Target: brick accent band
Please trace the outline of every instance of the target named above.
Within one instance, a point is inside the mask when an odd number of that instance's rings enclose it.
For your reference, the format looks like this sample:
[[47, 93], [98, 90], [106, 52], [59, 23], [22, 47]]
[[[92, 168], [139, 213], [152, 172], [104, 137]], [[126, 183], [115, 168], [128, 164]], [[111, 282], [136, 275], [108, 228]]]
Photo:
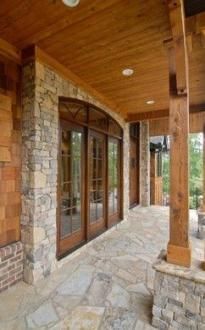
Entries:
[[23, 278], [23, 250], [21, 241], [7, 246], [0, 248], [0, 292], [15, 284]]

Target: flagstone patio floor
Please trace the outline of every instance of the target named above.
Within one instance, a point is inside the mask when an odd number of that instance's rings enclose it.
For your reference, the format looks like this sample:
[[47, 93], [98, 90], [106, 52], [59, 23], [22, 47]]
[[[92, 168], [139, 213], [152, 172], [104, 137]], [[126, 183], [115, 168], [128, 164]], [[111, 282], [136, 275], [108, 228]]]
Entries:
[[[148, 208], [138, 207], [130, 211], [129, 219], [91, 242], [76, 253], [70, 256], [66, 264], [47, 278], [38, 282], [33, 287], [21, 282], [4, 292], [0, 293], [0, 330], [46, 329], [61, 330], [67, 329], [72, 330], [112, 330], [151, 330], [151, 315], [154, 272], [151, 265], [162, 249], [166, 248], [168, 238], [168, 208], [152, 206]], [[196, 211], [191, 211], [191, 235], [194, 242], [194, 253], [198, 259], [203, 259], [203, 241], [196, 239], [197, 224]]]

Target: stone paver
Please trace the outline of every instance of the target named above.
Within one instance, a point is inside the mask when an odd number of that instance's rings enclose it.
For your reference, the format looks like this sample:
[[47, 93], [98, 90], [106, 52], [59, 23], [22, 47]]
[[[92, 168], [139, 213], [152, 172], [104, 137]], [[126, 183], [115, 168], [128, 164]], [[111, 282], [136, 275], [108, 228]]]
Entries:
[[[67, 329], [72, 330], [149, 330], [153, 329], [150, 324], [151, 318], [152, 296], [154, 273], [152, 264], [162, 249], [166, 248], [168, 237], [168, 208], [154, 206], [149, 208], [137, 208], [130, 211], [129, 220], [121, 223], [116, 229], [109, 232], [101, 238], [95, 240], [58, 270], [45, 279], [37, 282], [35, 286], [30, 286], [22, 282], [0, 294], [0, 330], [46, 329], [61, 330]], [[196, 213], [191, 212], [191, 232], [195, 256], [198, 260], [203, 258], [203, 241], [196, 239], [197, 223]]]

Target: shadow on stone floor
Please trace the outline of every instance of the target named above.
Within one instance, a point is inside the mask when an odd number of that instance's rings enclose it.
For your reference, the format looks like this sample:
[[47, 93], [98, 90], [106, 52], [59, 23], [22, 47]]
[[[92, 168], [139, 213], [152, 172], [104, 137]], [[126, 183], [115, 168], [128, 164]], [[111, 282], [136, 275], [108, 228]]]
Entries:
[[[60, 269], [45, 279], [37, 282], [35, 286], [29, 286], [22, 282], [1, 294], [0, 307], [0, 330], [48, 329], [59, 330], [67, 329], [72, 330], [113, 330], [148, 330], [153, 329], [150, 324], [151, 320], [152, 298], [154, 275], [152, 264], [162, 249], [166, 248], [168, 237], [168, 209], [164, 207], [158, 207], [142, 208], [138, 207], [130, 211], [128, 221], [123, 222], [117, 226], [116, 230], [108, 231], [106, 235], [93, 241], [70, 260]], [[191, 233], [194, 234], [196, 222], [195, 215], [191, 213]], [[193, 238], [199, 251], [200, 243], [194, 236]]]

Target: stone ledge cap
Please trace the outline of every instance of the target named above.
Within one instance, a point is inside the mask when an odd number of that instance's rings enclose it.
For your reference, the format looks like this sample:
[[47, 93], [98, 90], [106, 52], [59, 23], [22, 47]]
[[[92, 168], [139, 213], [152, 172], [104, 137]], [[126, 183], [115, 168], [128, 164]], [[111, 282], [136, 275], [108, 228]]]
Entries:
[[200, 270], [200, 264], [196, 265], [192, 264], [191, 268], [188, 268], [172, 264], [166, 262], [166, 251], [162, 250], [159, 256], [156, 261], [153, 265], [153, 269], [159, 272], [169, 275], [189, 280], [191, 280], [197, 283], [204, 284], [205, 284], [205, 270], [204, 272], [201, 268]]

